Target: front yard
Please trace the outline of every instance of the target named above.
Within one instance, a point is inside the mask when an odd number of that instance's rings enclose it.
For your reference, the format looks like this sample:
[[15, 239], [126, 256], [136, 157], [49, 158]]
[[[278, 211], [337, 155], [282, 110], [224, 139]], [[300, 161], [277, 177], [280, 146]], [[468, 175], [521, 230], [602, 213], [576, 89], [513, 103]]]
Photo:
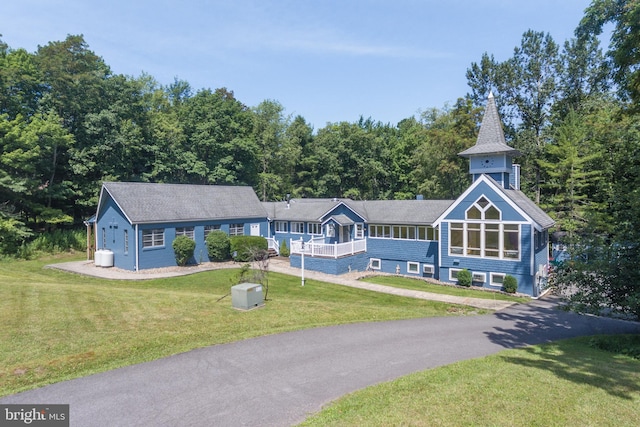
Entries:
[[215, 270], [182, 277], [142, 281], [117, 281], [87, 277], [43, 268], [46, 264], [77, 259], [67, 256], [62, 258], [33, 261], [0, 261], [0, 325], [0, 396], [63, 380], [158, 358], [200, 347], [274, 333], [334, 324], [436, 316], [478, 314], [483, 312], [469, 307], [392, 296], [309, 280], [301, 288], [299, 278], [270, 272], [269, 300], [264, 308], [246, 312], [235, 311], [231, 305], [230, 288], [235, 282], [239, 270]]

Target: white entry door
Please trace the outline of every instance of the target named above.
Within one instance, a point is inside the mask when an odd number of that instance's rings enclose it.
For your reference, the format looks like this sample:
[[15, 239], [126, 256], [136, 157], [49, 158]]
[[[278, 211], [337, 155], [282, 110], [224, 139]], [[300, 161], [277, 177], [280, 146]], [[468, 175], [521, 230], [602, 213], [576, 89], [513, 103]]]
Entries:
[[251, 224], [250, 227], [250, 235], [253, 236], [260, 236], [260, 224], [256, 224]]

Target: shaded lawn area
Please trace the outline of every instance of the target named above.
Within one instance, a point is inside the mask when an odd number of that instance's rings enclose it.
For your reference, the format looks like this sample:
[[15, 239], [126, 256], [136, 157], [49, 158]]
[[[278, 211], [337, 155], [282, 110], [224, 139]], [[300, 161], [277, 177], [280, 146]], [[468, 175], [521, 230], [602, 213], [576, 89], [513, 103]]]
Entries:
[[247, 312], [235, 311], [231, 305], [230, 288], [236, 281], [239, 270], [216, 270], [181, 277], [142, 281], [116, 281], [89, 277], [43, 268], [46, 264], [80, 259], [67, 256], [33, 261], [0, 262], [0, 383], [0, 396], [47, 384], [136, 363], [147, 361], [205, 346], [287, 331], [335, 324], [439, 316], [484, 314], [488, 312], [468, 307], [400, 297], [309, 280], [301, 288], [299, 278], [269, 272], [269, 300], [265, 307]]
[[424, 280], [411, 278], [400, 276], [381, 275], [379, 276], [372, 276], [361, 279], [362, 281], [394, 287], [455, 296], [467, 297], [523, 303], [531, 301], [528, 297], [509, 295], [504, 293], [463, 287], [459, 286], [434, 284]]
[[303, 426], [385, 426], [396, 425], [431, 426], [637, 426], [640, 419], [640, 360], [627, 356], [597, 349], [590, 345], [590, 336], [503, 352], [496, 355], [457, 363], [439, 368], [410, 375], [394, 381], [367, 388], [340, 399], [329, 407], [306, 421]]

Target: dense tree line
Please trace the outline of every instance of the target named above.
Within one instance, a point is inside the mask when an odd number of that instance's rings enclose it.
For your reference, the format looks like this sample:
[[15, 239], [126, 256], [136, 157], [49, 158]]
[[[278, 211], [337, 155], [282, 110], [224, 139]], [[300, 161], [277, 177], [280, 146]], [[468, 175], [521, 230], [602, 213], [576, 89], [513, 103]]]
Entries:
[[[165, 87], [147, 73], [136, 77], [114, 74], [104, 60], [91, 50], [82, 36], [70, 35], [65, 40], [50, 42], [31, 53], [0, 42], [0, 253], [10, 253], [33, 232], [79, 222], [94, 213], [102, 180], [251, 185], [262, 200], [279, 200], [290, 194], [295, 197], [348, 197], [356, 199], [406, 199], [422, 193], [426, 198], [455, 198], [468, 186], [467, 162], [456, 154], [474, 143], [489, 91], [496, 96], [508, 141], [522, 152], [522, 189], [558, 221], [558, 229], [574, 235], [592, 232], [613, 237], [637, 228], [639, 173], [638, 165], [640, 85], [640, 8], [638, 0], [593, 0], [572, 39], [559, 44], [549, 34], [532, 30], [525, 32], [512, 57], [499, 62], [488, 51], [466, 70], [470, 91], [453, 105], [430, 109], [391, 125], [363, 117], [357, 122], [328, 123], [324, 128], [313, 129], [302, 116], [290, 117], [281, 103], [268, 99], [256, 106], [246, 106], [227, 88], [193, 90], [188, 82], [177, 79]], [[599, 46], [604, 25], [613, 24], [610, 46]]]

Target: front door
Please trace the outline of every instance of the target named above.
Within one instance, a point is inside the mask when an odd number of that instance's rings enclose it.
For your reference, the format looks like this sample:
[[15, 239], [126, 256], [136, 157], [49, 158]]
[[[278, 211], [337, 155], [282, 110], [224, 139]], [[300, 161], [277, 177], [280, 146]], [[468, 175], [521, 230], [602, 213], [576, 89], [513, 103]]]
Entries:
[[345, 243], [350, 241], [350, 233], [349, 226], [339, 226], [339, 243]]
[[260, 236], [260, 224], [256, 224], [251, 224], [250, 227], [250, 235], [253, 236]]

